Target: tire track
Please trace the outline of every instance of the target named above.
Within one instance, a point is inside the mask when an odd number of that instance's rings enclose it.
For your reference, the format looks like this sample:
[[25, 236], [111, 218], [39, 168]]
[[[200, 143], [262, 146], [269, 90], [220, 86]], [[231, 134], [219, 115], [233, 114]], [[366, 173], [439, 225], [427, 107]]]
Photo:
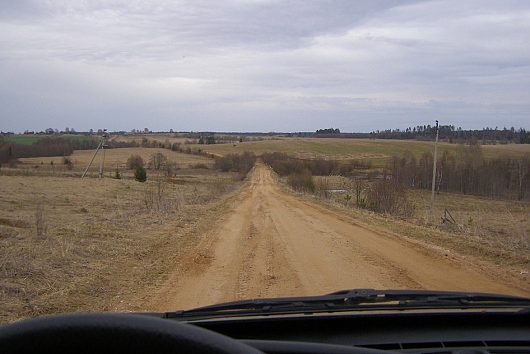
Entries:
[[244, 188], [224, 219], [212, 225], [212, 229], [195, 248], [192, 253], [178, 262], [165, 283], [153, 296], [146, 309], [156, 311], [167, 311], [247, 298], [321, 294], [348, 288], [403, 288], [492, 292], [525, 295], [530, 294], [530, 290], [518, 288], [494, 279], [477, 267], [464, 266], [453, 259], [445, 259], [433, 250], [409, 241], [398, 235], [372, 230], [358, 224], [350, 218], [300, 199], [283, 191], [273, 177], [270, 170], [262, 164], [258, 164], [250, 175], [250, 183]]

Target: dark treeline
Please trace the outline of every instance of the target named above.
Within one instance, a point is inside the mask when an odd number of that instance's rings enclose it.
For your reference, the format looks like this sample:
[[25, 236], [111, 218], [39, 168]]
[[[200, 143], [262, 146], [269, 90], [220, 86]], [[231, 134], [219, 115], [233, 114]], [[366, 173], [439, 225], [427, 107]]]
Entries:
[[309, 171], [311, 175], [320, 176], [339, 175], [350, 176], [354, 170], [365, 169], [369, 169], [371, 166], [371, 162], [359, 160], [342, 161], [318, 159], [305, 160], [292, 157], [284, 153], [276, 152], [271, 153], [264, 153], [262, 156], [263, 161], [270, 166], [277, 173], [281, 176], [285, 176], [297, 173], [302, 173], [305, 171]]
[[[30, 145], [24, 145], [6, 141], [0, 138], [0, 163], [4, 163], [15, 160], [18, 158], [33, 157], [70, 156], [76, 150], [89, 150], [94, 149], [98, 146], [99, 141], [95, 139], [71, 139], [59, 137], [46, 137], [37, 141]], [[106, 146], [109, 148], [129, 147], [138, 146], [138, 143], [130, 142], [109, 141]]]
[[[498, 198], [519, 199], [517, 200], [530, 199], [530, 156], [522, 158], [514, 158], [502, 157], [491, 159], [484, 159], [482, 153], [480, 145], [475, 144], [465, 146], [461, 145], [455, 153], [445, 152], [439, 156], [437, 166], [436, 183], [435, 187], [437, 191], [453, 192]], [[412, 153], [406, 153], [401, 157], [393, 157], [389, 167], [389, 172], [395, 182], [411, 188], [432, 189], [432, 177], [433, 157], [432, 153], [424, 153], [418, 160]]]
[[[498, 143], [511, 143], [526, 144], [530, 143], [530, 132], [522, 128], [516, 129], [514, 127], [501, 129], [495, 128], [486, 128], [478, 130], [464, 130], [460, 127], [456, 128], [452, 125], [441, 125], [439, 128], [439, 138], [443, 141], [458, 143], [467, 142], [475, 140], [483, 144]], [[404, 130], [396, 129], [391, 129], [380, 131], [379, 130], [369, 133], [370, 137], [382, 139], [403, 139], [432, 140], [435, 138], [436, 130], [435, 126], [427, 125], [421, 126], [409, 127]]]
[[340, 134], [340, 129], [336, 128], [329, 128], [325, 129], [320, 129], [316, 130], [315, 134], [319, 135], [320, 134], [325, 134], [323, 135], [330, 134]]
[[4, 163], [18, 158], [31, 157], [60, 156], [69, 156], [74, 150], [93, 149], [97, 147], [98, 143], [96, 140], [80, 140], [46, 137], [30, 145], [23, 145], [5, 141], [0, 138], [0, 163]]

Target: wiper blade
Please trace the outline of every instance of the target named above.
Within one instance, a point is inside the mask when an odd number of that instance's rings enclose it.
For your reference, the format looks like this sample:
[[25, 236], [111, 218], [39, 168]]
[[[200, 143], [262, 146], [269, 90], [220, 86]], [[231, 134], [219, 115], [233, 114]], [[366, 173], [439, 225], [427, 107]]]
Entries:
[[167, 318], [178, 318], [219, 315], [225, 316], [232, 315], [296, 313], [333, 312], [357, 310], [379, 309], [430, 308], [444, 307], [459, 308], [488, 307], [530, 307], [530, 298], [496, 294], [438, 291], [414, 290], [385, 290], [363, 289], [353, 289], [340, 291], [325, 295], [319, 296], [268, 298], [238, 301], [219, 304], [183, 311], [169, 312], [165, 314]]

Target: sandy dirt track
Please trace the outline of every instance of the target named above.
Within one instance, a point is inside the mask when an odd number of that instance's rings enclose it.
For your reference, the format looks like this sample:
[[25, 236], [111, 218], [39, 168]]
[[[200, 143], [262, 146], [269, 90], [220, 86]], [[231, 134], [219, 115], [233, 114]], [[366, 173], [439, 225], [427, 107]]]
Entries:
[[162, 311], [189, 308], [221, 302], [248, 298], [323, 294], [334, 291], [351, 288], [454, 290], [491, 292], [529, 295], [527, 291], [499, 282], [482, 269], [473, 267], [434, 249], [410, 242], [399, 236], [372, 230], [356, 225], [354, 220], [285, 192], [275, 180], [270, 170], [262, 164], [257, 164], [250, 177], [250, 184], [239, 193], [233, 210], [228, 211], [226, 218], [217, 223], [212, 219], [212, 230], [187, 257], [180, 260], [162, 287], [155, 292], [147, 305], [150, 310]]

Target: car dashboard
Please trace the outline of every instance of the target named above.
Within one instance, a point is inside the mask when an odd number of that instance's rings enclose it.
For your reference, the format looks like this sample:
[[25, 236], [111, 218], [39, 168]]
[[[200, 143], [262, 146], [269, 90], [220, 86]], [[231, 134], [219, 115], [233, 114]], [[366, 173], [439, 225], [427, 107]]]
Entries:
[[468, 353], [530, 353], [530, 310], [516, 311], [456, 311], [435, 313], [429, 312], [419, 312], [415, 313], [399, 312], [380, 314], [345, 314], [282, 316], [260, 316], [256, 318], [206, 319], [188, 322], [193, 324], [234, 338], [266, 353], [368, 353], [385, 352], [439, 354]]

